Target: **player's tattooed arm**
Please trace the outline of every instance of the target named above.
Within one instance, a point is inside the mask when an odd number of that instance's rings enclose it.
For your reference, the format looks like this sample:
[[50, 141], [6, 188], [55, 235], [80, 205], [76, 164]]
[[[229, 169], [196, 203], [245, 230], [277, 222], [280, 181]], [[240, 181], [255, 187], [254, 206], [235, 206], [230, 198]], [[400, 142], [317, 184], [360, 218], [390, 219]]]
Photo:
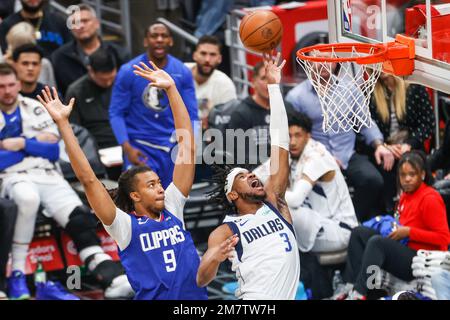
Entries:
[[228, 258], [232, 258], [234, 248], [240, 239], [233, 233], [228, 225], [224, 224], [214, 230], [210, 235], [208, 241], [208, 248], [202, 258], [197, 274], [197, 286], [202, 287], [206, 286], [216, 277], [220, 264]]
[[194, 179], [195, 171], [195, 147], [193, 130], [188, 111], [177, 89], [174, 81], [171, 76], [164, 71], [158, 68], [154, 63], [150, 61], [152, 68], [141, 62], [139, 66], [134, 64], [134, 73], [150, 81], [152, 86], [157, 87], [166, 91], [173, 114], [178, 144], [178, 151], [173, 174], [173, 184], [181, 191], [183, 195], [187, 197], [191, 190]]
[[65, 144], [67, 153], [69, 157], [71, 165], [78, 179], [83, 186], [85, 190], [89, 203], [97, 216], [105, 225], [111, 225], [115, 218], [116, 212], [116, 206], [101, 182], [97, 178], [79, 144], [77, 139], [74, 134], [69, 121], [69, 116], [75, 102], [74, 98], [71, 99], [68, 105], [64, 105], [59, 98], [56, 90], [53, 86], [52, 91], [47, 86], [37, 98], [47, 110], [57, 125]]

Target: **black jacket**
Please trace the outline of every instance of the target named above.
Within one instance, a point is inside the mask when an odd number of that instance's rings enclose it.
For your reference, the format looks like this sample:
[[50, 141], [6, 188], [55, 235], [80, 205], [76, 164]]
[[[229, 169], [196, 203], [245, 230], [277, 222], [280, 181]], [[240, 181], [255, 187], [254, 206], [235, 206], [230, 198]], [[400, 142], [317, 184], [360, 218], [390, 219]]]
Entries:
[[13, 14], [14, 12], [15, 0], [2, 0], [0, 3], [0, 18], [3, 19], [7, 18], [8, 16]]
[[[402, 120], [398, 119], [400, 130], [408, 130], [409, 136], [406, 142], [414, 149], [423, 149], [423, 144], [425, 140], [431, 137], [434, 131], [435, 123], [435, 117], [428, 93], [424, 87], [419, 85], [412, 84], [408, 86], [406, 94], [406, 113]], [[389, 137], [390, 125], [390, 117], [388, 123], [383, 122], [377, 111], [377, 108], [373, 96], [370, 105], [370, 110], [372, 118], [375, 122], [383, 135], [385, 140]]]
[[[240, 129], [247, 133], [244, 137], [234, 139], [234, 157], [235, 164], [247, 166], [250, 168], [254, 167], [266, 161], [270, 155], [270, 135], [269, 131], [270, 119], [270, 109], [265, 109], [256, 103], [251, 96], [243, 100], [234, 109], [229, 122], [227, 128], [235, 130]], [[293, 108], [291, 104], [285, 101], [285, 107], [288, 114], [293, 113]], [[233, 151], [226, 149], [231, 153]], [[235, 131], [235, 136], [238, 134]]]
[[[67, 27], [65, 18], [58, 13], [54, 12], [49, 9], [45, 9], [43, 18], [42, 19], [39, 30], [41, 34], [41, 38], [37, 40], [38, 45], [44, 50], [44, 56], [48, 58], [56, 50], [73, 39], [70, 31]], [[6, 36], [9, 30], [16, 24], [20, 22], [26, 21], [22, 16], [20, 12], [16, 12], [4, 20], [0, 25], [0, 45], [3, 52], [6, 52], [7, 47]], [[34, 19], [29, 22], [36, 27], [39, 23], [39, 19]]]
[[[51, 58], [54, 69], [58, 89], [65, 95], [66, 91], [70, 84], [71, 84], [87, 73], [87, 69], [77, 53], [77, 45], [75, 41], [71, 41], [58, 49], [52, 54]], [[116, 44], [111, 42], [104, 41], [101, 45], [102, 47], [112, 51], [116, 59], [118, 69], [124, 63], [131, 59], [129, 52]]]
[[112, 91], [112, 87], [105, 89], [98, 86], [90, 79], [87, 74], [76, 81], [68, 88], [65, 101], [69, 101], [73, 97], [77, 100], [70, 115], [70, 122], [81, 126], [87, 129], [95, 139], [99, 148], [105, 148], [118, 145], [109, 121], [109, 105]]

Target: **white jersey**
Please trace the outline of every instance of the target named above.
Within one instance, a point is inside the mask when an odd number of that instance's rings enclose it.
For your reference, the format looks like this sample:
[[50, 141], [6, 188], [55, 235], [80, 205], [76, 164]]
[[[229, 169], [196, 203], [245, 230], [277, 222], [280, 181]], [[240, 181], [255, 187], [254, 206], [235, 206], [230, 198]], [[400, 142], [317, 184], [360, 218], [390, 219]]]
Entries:
[[[352, 228], [358, 225], [353, 205], [346, 182], [334, 158], [320, 142], [309, 139], [302, 153], [301, 157], [297, 160], [290, 159], [290, 182], [285, 197], [291, 213], [299, 247], [302, 252], [307, 252], [313, 250], [317, 252], [324, 252], [338, 250], [347, 247], [350, 234], [347, 229], [343, 229], [339, 224], [343, 223]], [[303, 175], [308, 176], [315, 184], [303, 203], [295, 203], [298, 193], [296, 189], [299, 185], [299, 181], [303, 179]], [[268, 161], [253, 171], [261, 181], [266, 182], [270, 174], [270, 162]], [[336, 174], [331, 181], [320, 181], [321, 176], [333, 170]], [[319, 239], [318, 235], [321, 229], [325, 229], [324, 233]]]
[[[316, 183], [312, 191], [308, 196], [303, 205], [309, 207], [313, 210], [321, 214], [324, 218], [346, 223], [352, 227], [357, 226], [357, 221], [353, 205], [345, 179], [334, 158], [320, 142], [310, 139], [307, 144], [297, 164], [291, 168], [290, 180], [294, 190], [297, 182], [302, 178], [303, 173]], [[320, 181], [319, 178], [329, 171], [335, 171], [335, 178], [328, 182]]]
[[[308, 176], [311, 180], [316, 181], [312, 191], [309, 193], [302, 206], [307, 207], [319, 213], [323, 218], [345, 223], [352, 227], [357, 226], [357, 221], [353, 205], [345, 179], [334, 158], [327, 150], [324, 145], [310, 138], [302, 153], [300, 159], [296, 160], [290, 159], [290, 166], [291, 170], [289, 178], [290, 182], [286, 193], [294, 192], [297, 183], [301, 180], [303, 175]], [[264, 184], [268, 180], [270, 173], [270, 162], [268, 161], [252, 171]], [[330, 181], [326, 182], [318, 180], [329, 171], [335, 171], [335, 177]], [[287, 203], [291, 210], [296, 210], [298, 207], [293, 206], [289, 201]]]
[[[215, 106], [219, 104], [222, 104], [234, 99], [237, 99], [236, 89], [234, 84], [232, 80], [223, 72], [219, 70], [215, 69], [209, 77], [207, 81], [201, 84], [199, 84], [194, 80], [196, 98], [199, 104], [199, 108], [203, 107], [203, 104], [206, 104], [207, 109], [210, 110]], [[196, 63], [184, 63], [191, 71], [196, 65]]]
[[232, 260], [232, 270], [236, 272], [239, 286], [235, 293], [237, 298], [249, 300], [283, 300], [294, 299], [297, 291], [300, 273], [300, 263], [297, 243], [292, 225], [285, 220], [276, 208], [266, 202], [256, 213], [239, 216], [227, 216], [224, 221], [240, 239], [235, 248], [234, 256]]

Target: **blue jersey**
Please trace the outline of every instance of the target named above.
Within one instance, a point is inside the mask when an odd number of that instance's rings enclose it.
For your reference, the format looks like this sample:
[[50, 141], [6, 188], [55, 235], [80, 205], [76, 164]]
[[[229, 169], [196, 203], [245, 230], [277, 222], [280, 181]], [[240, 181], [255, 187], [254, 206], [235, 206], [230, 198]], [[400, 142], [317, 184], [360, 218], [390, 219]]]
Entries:
[[131, 214], [131, 240], [129, 244], [123, 251], [118, 252], [130, 283], [136, 293], [135, 299], [140, 300], [202, 300], [207, 299], [207, 288], [199, 288], [196, 283], [196, 278], [200, 260], [190, 233], [184, 230], [182, 221], [164, 209], [161, 221], [156, 221], [147, 217], [140, 217]]
[[[172, 148], [175, 144], [175, 139], [171, 139], [175, 129], [173, 116], [166, 93], [162, 90], [149, 86], [149, 81], [134, 74], [132, 65], [142, 62], [148, 64], [148, 54], [141, 54], [121, 67], [117, 75], [112, 92], [109, 110], [111, 126], [119, 144], [129, 141], [141, 140], [160, 148]], [[181, 61], [168, 54], [166, 67], [162, 68], [174, 79], [177, 88], [185, 104], [192, 122], [198, 120], [198, 110], [192, 73]]]
[[[23, 126], [30, 125], [27, 123], [23, 123], [23, 121], [20, 108], [18, 106], [13, 113], [7, 114], [6, 112], [0, 111], [0, 141], [11, 138], [24, 137], [25, 139], [25, 145], [24, 149], [17, 151], [13, 151], [5, 150], [0, 148], [0, 172], [23, 161], [28, 156], [37, 157], [41, 157], [54, 163], [59, 157], [59, 147], [58, 143], [53, 143], [41, 142], [34, 138], [25, 138], [23, 134]], [[29, 116], [24, 118], [29, 119]]]
[[2, 114], [4, 118], [4, 127], [0, 129], [0, 140], [3, 140], [9, 138], [20, 137], [22, 134], [22, 122], [20, 110], [19, 108], [16, 108], [16, 110], [10, 114], [8, 114], [2, 111]]

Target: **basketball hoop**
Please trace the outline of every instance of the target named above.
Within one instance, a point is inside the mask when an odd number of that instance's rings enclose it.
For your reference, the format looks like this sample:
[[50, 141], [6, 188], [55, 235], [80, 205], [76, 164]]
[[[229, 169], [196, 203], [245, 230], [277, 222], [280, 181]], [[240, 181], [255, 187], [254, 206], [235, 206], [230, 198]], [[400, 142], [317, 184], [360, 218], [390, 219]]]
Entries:
[[324, 132], [332, 131], [336, 133], [342, 130], [346, 132], [353, 130], [358, 133], [364, 126], [370, 127], [372, 122], [369, 107], [370, 99], [376, 83], [382, 71], [394, 74], [398, 76], [409, 75], [414, 71], [414, 40], [401, 36], [397, 36], [396, 41], [385, 44], [351, 43], [321, 44], [300, 49], [297, 53], [297, 62], [301, 65], [318, 95], [323, 113], [323, 120], [322, 127]]

